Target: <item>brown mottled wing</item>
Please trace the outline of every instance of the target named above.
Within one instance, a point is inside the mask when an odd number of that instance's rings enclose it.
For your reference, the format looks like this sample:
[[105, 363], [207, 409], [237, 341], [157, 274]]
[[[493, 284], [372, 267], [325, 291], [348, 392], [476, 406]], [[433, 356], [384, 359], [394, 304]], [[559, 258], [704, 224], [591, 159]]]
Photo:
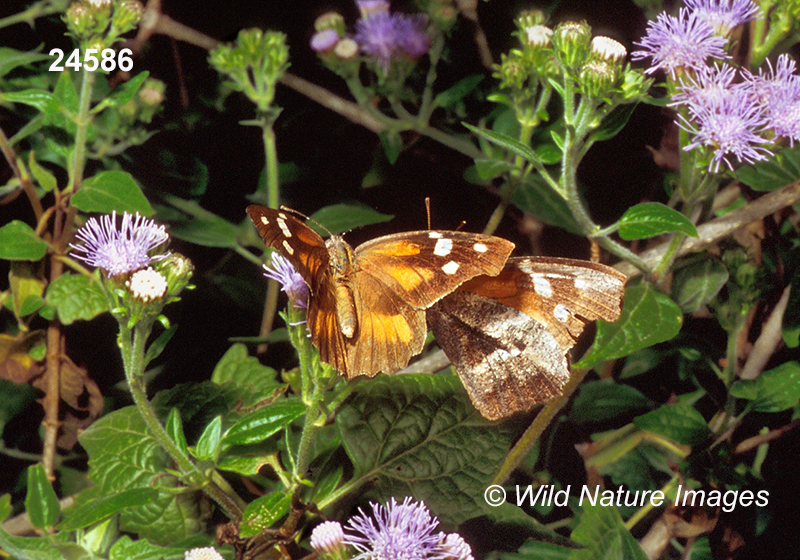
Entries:
[[357, 269], [365, 272], [387, 287], [410, 306], [417, 309], [424, 309], [455, 289], [464, 282], [478, 275], [495, 275], [501, 270], [514, 247], [513, 243], [504, 239], [487, 235], [453, 231], [419, 231], [396, 234], [377, 238], [358, 246], [355, 251]]
[[503, 270], [494, 277], [482, 276], [473, 278], [427, 311], [427, 320], [438, 342], [459, 373], [475, 405], [487, 418], [497, 419], [544, 401], [558, 393], [569, 378], [567, 354], [587, 322], [598, 319], [613, 321], [619, 317], [626, 277], [614, 269], [597, 263], [569, 259], [528, 257], [509, 259]]
[[557, 394], [570, 377], [566, 353], [545, 327], [524, 313], [477, 294], [458, 290], [427, 309], [427, 321], [437, 341], [456, 369], [473, 403], [485, 418], [495, 420], [528, 408]]
[[287, 212], [256, 205], [250, 205], [246, 209], [263, 240], [266, 245], [279, 251], [297, 270], [314, 293], [319, 291], [319, 282], [322, 276], [319, 272], [326, 269], [329, 259], [329, 253], [321, 236], [304, 223]]

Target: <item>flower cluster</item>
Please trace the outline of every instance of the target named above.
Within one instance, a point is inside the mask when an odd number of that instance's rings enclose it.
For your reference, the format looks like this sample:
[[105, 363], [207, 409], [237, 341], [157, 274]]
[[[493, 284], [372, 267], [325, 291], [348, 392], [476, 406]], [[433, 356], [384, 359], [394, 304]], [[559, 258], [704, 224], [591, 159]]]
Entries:
[[318, 526], [312, 533], [310, 541], [313, 548], [323, 557], [341, 557], [344, 546], [351, 546], [358, 553], [354, 558], [358, 560], [473, 560], [471, 548], [457, 533], [435, 532], [439, 521], [430, 514], [426, 506], [420, 502], [413, 502], [409, 496], [400, 505], [393, 499], [385, 506], [372, 503], [373, 516], [369, 516], [362, 510], [348, 521], [344, 531], [338, 522], [326, 522]]
[[282, 289], [287, 295], [294, 306], [303, 309], [307, 309], [308, 305], [309, 289], [303, 278], [295, 269], [291, 263], [287, 259], [277, 252], [273, 252], [271, 259], [271, 266], [263, 265], [264, 271], [264, 275], [268, 278], [276, 281], [281, 284]]
[[795, 63], [785, 55], [780, 56], [774, 70], [770, 63], [769, 70], [755, 75], [745, 69], [739, 70], [729, 63], [726, 49], [729, 45], [729, 37], [733, 29], [759, 16], [759, 9], [752, 0], [689, 0], [676, 18], [663, 14], [649, 25], [646, 36], [637, 44], [642, 49], [631, 54], [634, 59], [652, 59], [652, 65], [644, 72], [649, 73], [661, 70], [667, 73], [673, 89], [672, 105], [680, 111], [679, 126], [690, 133], [690, 142], [683, 148], [688, 151], [703, 147], [709, 151], [709, 171], [718, 172], [722, 166], [733, 169], [735, 162], [754, 162], [767, 159], [777, 141], [784, 139], [791, 144], [800, 139], [800, 77], [795, 72]]

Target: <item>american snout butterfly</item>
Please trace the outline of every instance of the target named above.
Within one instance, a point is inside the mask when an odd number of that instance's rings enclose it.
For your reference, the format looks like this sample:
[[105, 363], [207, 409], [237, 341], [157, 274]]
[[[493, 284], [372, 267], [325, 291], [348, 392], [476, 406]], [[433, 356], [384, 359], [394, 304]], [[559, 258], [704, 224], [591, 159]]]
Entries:
[[501, 272], [494, 277], [482, 276], [470, 280], [427, 310], [427, 321], [439, 345], [455, 367], [477, 409], [487, 418], [494, 420], [531, 407], [558, 394], [569, 379], [568, 353], [587, 322], [599, 319], [614, 321], [619, 317], [626, 276], [611, 267], [587, 261], [547, 257], [510, 258]]
[[390, 373], [405, 367], [411, 358], [422, 350], [426, 336], [425, 309], [471, 278], [481, 275], [493, 276], [500, 272], [514, 247], [512, 242], [488, 235], [451, 231], [430, 230], [401, 233], [376, 238], [353, 248], [340, 236], [333, 235], [326, 241], [306, 224], [285, 211], [252, 205], [246, 208], [265, 244], [278, 250], [290, 261], [309, 287], [308, 326], [312, 341], [319, 350], [321, 358], [349, 378], [361, 375], [375, 376], [380, 371]]

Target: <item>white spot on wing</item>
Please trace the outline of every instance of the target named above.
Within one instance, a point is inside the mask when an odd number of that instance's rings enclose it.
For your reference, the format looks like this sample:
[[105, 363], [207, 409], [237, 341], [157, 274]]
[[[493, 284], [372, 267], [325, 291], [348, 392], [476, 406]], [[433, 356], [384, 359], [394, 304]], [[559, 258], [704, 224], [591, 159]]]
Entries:
[[488, 249], [488, 248], [485, 244], [479, 243], [474, 243], [473, 248], [476, 252], [481, 253], [485, 253]]
[[269, 225], [269, 220], [265, 217], [267, 216], [261, 216], [260, 221], [265, 225]]
[[576, 277], [574, 280], [574, 287], [579, 290], [584, 290], [588, 288], [588, 284], [585, 279], [584, 279], [580, 277]]
[[277, 221], [278, 224], [284, 236], [288, 238], [292, 237], [291, 231], [289, 229], [284, 220], [284, 219], [279, 217]]
[[428, 234], [430, 239], [438, 239], [442, 238], [442, 234], [438, 232], [434, 231], [430, 231]]
[[282, 244], [284, 248], [289, 255], [293, 255], [294, 254], [294, 250], [285, 239]]
[[566, 322], [569, 316], [569, 312], [567, 308], [562, 304], [557, 304], [554, 309], [553, 314], [558, 320], [562, 322]]
[[436, 255], [442, 257], [447, 256], [451, 252], [453, 244], [452, 240], [448, 238], [441, 238], [437, 240], [433, 253]]
[[537, 294], [543, 297], [552, 297], [552, 289], [549, 281], [540, 275], [532, 274], [532, 280], [534, 285], [534, 289]]
[[443, 266], [442, 267], [442, 271], [448, 275], [452, 275], [456, 273], [460, 266], [456, 261], [450, 261]]

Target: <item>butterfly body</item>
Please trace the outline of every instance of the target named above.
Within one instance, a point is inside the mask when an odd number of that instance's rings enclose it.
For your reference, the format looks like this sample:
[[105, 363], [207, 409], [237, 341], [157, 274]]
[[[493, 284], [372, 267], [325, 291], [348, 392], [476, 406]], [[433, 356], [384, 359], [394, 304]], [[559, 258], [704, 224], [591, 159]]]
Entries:
[[266, 244], [280, 251], [302, 276], [310, 290], [308, 325], [312, 341], [319, 349], [321, 359], [349, 377], [393, 372], [406, 366], [410, 358], [422, 350], [426, 334], [425, 309], [474, 276], [498, 274], [514, 246], [511, 242], [488, 235], [446, 231], [423, 231], [399, 233], [373, 239], [353, 249], [342, 237], [333, 235], [326, 242], [312, 229], [289, 213], [260, 206], [248, 206], [247, 211]]
[[619, 316], [626, 277], [615, 269], [587, 261], [547, 257], [510, 258], [501, 272], [494, 277], [480, 276], [469, 281], [427, 310], [427, 321], [438, 343], [455, 367], [476, 407], [488, 419], [499, 419], [547, 400], [560, 392], [570, 377], [568, 354], [587, 322], [599, 319], [615, 321]]

